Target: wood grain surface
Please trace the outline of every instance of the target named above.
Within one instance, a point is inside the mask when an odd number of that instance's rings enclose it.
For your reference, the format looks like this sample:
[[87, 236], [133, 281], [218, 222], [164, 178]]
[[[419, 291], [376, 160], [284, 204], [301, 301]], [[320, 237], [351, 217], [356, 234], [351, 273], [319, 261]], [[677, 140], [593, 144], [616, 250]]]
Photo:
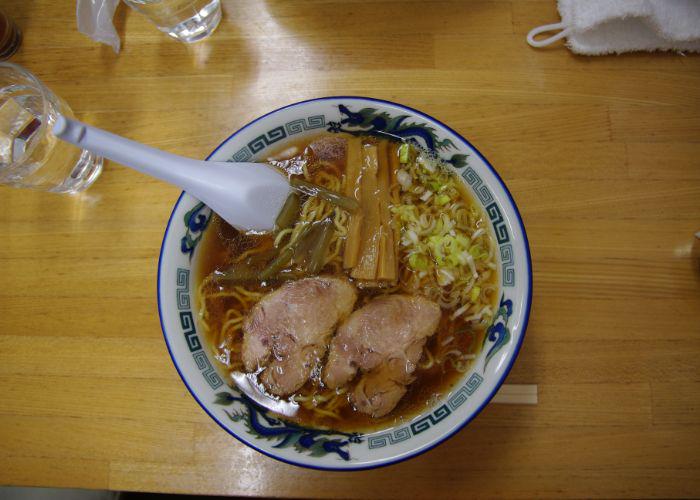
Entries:
[[483, 1], [256, 0], [224, 1], [224, 21], [211, 39], [190, 47], [167, 38], [137, 14], [121, 7], [115, 19], [124, 45], [119, 55], [76, 32], [74, 2], [4, 0], [2, 7], [24, 30], [24, 44], [12, 60], [26, 66], [69, 102], [80, 119], [175, 153], [203, 158], [240, 125], [279, 106], [323, 95], [354, 94], [390, 99], [420, 109], [451, 125], [475, 144], [503, 176], [521, 209], [532, 247], [535, 289], [531, 320], [524, 347], [507, 382], [539, 385], [538, 406], [491, 405], [456, 437], [424, 455], [398, 465], [368, 472], [333, 473], [304, 470], [269, 459], [230, 438], [199, 408], [177, 376], [162, 339], [156, 304], [156, 267], [163, 230], [180, 190], [108, 162], [100, 179], [84, 195], [71, 197], [0, 187], [0, 271], [0, 484], [267, 496], [344, 498], [411, 497], [700, 497], [700, 275], [691, 258], [692, 234], [700, 229], [700, 56], [649, 53], [590, 58], [574, 56], [563, 45], [535, 51], [524, 42], [529, 28], [558, 20], [554, 1]]

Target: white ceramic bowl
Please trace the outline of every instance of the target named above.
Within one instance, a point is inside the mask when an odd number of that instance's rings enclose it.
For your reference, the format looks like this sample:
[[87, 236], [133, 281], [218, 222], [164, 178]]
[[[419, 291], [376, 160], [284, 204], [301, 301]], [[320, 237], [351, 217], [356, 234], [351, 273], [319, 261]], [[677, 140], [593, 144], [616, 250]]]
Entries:
[[532, 294], [531, 264], [528, 243], [522, 221], [514, 202], [502, 180], [487, 161], [471, 144], [452, 129], [424, 113], [392, 102], [360, 97], [328, 97], [296, 103], [273, 111], [247, 124], [223, 142], [207, 159], [219, 161], [251, 161], [264, 157], [268, 149], [277, 149], [286, 141], [325, 131], [386, 132], [417, 141], [450, 162], [489, 216], [498, 247], [501, 297], [499, 310], [479, 356], [459, 383], [429, 410], [400, 425], [364, 434], [347, 434], [294, 426], [279, 420], [244, 397], [220, 376], [196, 325], [197, 309], [193, 297], [196, 287], [193, 279], [198, 245], [211, 217], [211, 210], [184, 192], [175, 205], [163, 238], [158, 271], [158, 299], [161, 324], [170, 355], [186, 386], [200, 405], [225, 431], [258, 451], [287, 463], [319, 469], [352, 470], [371, 468], [398, 462], [421, 453], [444, 441], [470, 422], [490, 400], [503, 382], [518, 354], [527, 326]]

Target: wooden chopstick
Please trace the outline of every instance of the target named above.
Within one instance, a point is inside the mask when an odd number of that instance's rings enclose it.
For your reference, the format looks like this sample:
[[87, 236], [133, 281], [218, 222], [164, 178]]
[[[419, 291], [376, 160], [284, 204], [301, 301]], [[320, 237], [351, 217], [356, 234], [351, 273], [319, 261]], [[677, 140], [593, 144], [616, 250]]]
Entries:
[[519, 404], [536, 405], [538, 402], [538, 386], [535, 384], [503, 384], [491, 401], [492, 403], [507, 404]]

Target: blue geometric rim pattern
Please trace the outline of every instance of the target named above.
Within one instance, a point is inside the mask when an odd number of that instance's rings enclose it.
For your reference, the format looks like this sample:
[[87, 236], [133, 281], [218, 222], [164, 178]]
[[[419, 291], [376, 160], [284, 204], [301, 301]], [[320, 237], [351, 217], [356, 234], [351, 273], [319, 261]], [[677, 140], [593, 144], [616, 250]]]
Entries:
[[515, 286], [515, 274], [513, 250], [507, 228], [500, 210], [489, 189], [483, 182], [480, 176], [469, 166], [462, 172], [462, 176], [472, 188], [481, 202], [486, 208], [486, 212], [489, 217], [496, 235], [502, 262], [502, 284], [506, 287], [511, 287]]
[[313, 129], [323, 128], [326, 123], [324, 115], [316, 115], [301, 119], [297, 119], [287, 123], [283, 126], [277, 127], [257, 137], [235, 153], [228, 161], [235, 162], [246, 162], [251, 160], [255, 154], [259, 153], [268, 146], [273, 144], [289, 136]]
[[[265, 455], [290, 464], [320, 470], [359, 470], [376, 468], [405, 460], [429, 450], [448, 439], [477, 416], [494, 395], [508, 374], [521, 347], [528, 322], [532, 296], [532, 280], [531, 261], [527, 236], [515, 203], [502, 180], [484, 157], [466, 140], [448, 126], [417, 110], [388, 101], [361, 97], [347, 96], [313, 99], [293, 104], [275, 110], [249, 123], [233, 134], [211, 153], [207, 159], [211, 158], [223, 145], [258, 121], [279, 111], [315, 101], [336, 100], [376, 102], [398, 107], [437, 124], [451, 132], [480, 158], [499, 182], [509, 201], [524, 242], [527, 270], [527, 292], [521, 333], [510, 360], [493, 389], [483, 400], [478, 408], [455, 428], [427, 446], [401, 457], [363, 466], [341, 467], [313, 465], [278, 456], [235, 434], [200, 400], [190, 386], [173, 354], [164, 325], [160, 290], [164, 250], [173, 221], [173, 217], [185, 193], [181, 194], [174, 207], [167, 225], [159, 258], [158, 281], [158, 296], [159, 314], [166, 345], [176, 368], [189, 391], [207, 414], [211, 417], [227, 432]], [[450, 397], [447, 403], [410, 426], [393, 430], [386, 439], [391, 444], [409, 439], [411, 433], [416, 434], [438, 423], [463, 403], [481, 384], [484, 378], [474, 372], [465, 384]], [[513, 254], [512, 247], [508, 244], [509, 236], [498, 205], [486, 207], [499, 242], [501, 259], [503, 266], [504, 286], [513, 286], [514, 281]], [[283, 131], [280, 126], [248, 143], [246, 147], [250, 149], [263, 148], [280, 140], [285, 136], [324, 126], [325, 118], [321, 115], [316, 115], [303, 120], [295, 120], [285, 124]], [[177, 289], [177, 304], [182, 313], [181, 318], [182, 333], [187, 337], [193, 336], [194, 324], [189, 304], [189, 269], [178, 269]], [[212, 388], [218, 387], [223, 383], [201, 350], [201, 344], [198, 339], [188, 340], [188, 346], [196, 353], [202, 352], [203, 361], [196, 355], [195, 360], [205, 379]], [[470, 168], [462, 173], [470, 185], [481, 184], [481, 179]], [[243, 161], [244, 154], [241, 149], [228, 161]], [[487, 186], [481, 186], [481, 191], [474, 191], [490, 197]], [[373, 439], [374, 447], [381, 447], [380, 440]], [[206, 213], [206, 220], [212, 214]], [[377, 438], [387, 433], [371, 437]]]
[[465, 402], [473, 394], [483, 381], [483, 377], [474, 371], [471, 375], [467, 382], [451, 395], [446, 405], [440, 407], [431, 414], [423, 417], [412, 423], [408, 426], [398, 428], [388, 432], [368, 437], [368, 447], [372, 449], [384, 447], [388, 444], [392, 445], [409, 439], [414, 435], [418, 434], [428, 429], [431, 425], [435, 425], [445, 418]]
[[212, 389], [216, 389], [224, 385], [222, 380], [212, 365], [203, 349], [202, 344], [196, 331], [195, 321], [190, 307], [191, 303], [190, 294], [190, 270], [178, 267], [176, 276], [177, 286], [176, 293], [182, 331], [190, 351], [198, 368], [202, 373], [203, 377]]
[[212, 389], [217, 389], [222, 386], [224, 382], [209, 361], [209, 359], [204, 351], [195, 326], [194, 317], [190, 308], [190, 269], [177, 268], [177, 286], [176, 290], [177, 298], [177, 307], [180, 311], [180, 326], [182, 326], [182, 331], [193, 358], [204, 378]]

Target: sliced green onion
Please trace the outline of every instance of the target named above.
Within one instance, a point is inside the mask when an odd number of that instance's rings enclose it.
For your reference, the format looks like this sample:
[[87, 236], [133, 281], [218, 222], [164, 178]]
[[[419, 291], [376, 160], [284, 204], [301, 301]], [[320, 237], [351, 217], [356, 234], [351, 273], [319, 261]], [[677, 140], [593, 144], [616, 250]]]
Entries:
[[432, 180], [428, 182], [428, 185], [433, 191], [438, 192], [442, 190], [444, 186], [445, 185], [436, 180]]
[[408, 163], [409, 159], [409, 144], [407, 143], [403, 143], [399, 148], [398, 153], [399, 151], [399, 161], [403, 164]]
[[418, 212], [417, 208], [413, 205], [397, 205], [390, 208], [391, 212], [399, 217], [402, 221], [408, 223], [418, 223]]
[[476, 303], [480, 295], [481, 289], [480, 287], [476, 286], [474, 286], [471, 291], [470, 294], [470, 299], [472, 303]]
[[444, 194], [439, 194], [435, 199], [435, 203], [436, 201], [437, 205], [441, 206], [445, 205], [450, 202], [450, 198], [448, 195]]
[[457, 233], [454, 238], [461, 247], [466, 249], [469, 246], [470, 242], [469, 238], [465, 237], [463, 234]]
[[479, 245], [474, 245], [470, 247], [468, 251], [471, 256], [476, 260], [480, 260], [485, 258], [488, 257], [488, 252], [487, 252]]
[[445, 257], [442, 246], [444, 241], [444, 237], [436, 235], [429, 237], [427, 241], [427, 245], [433, 257], [439, 266], [443, 266], [445, 262]]
[[412, 253], [409, 257], [409, 266], [413, 269], [417, 271], [423, 271], [427, 270], [429, 265], [429, 261], [428, 257], [422, 254], [416, 253]]

